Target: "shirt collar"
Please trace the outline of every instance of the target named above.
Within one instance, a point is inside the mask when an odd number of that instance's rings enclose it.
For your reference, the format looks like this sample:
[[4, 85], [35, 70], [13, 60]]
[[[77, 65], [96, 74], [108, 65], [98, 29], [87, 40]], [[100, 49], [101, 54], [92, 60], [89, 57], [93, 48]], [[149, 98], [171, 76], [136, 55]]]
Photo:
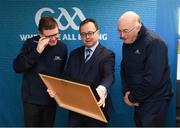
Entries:
[[92, 51], [93, 52], [94, 52], [99, 43], [99, 40], [96, 44], [91, 47], [87, 48], [89, 47], [85, 47], [85, 51], [87, 49], [91, 49]]

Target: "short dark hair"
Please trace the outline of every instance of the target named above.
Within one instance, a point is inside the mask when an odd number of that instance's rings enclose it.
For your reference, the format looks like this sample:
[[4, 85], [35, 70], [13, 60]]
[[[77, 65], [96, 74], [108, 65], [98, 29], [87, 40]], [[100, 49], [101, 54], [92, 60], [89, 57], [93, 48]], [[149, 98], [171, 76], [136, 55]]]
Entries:
[[80, 23], [79, 32], [80, 30], [80, 28], [85, 24], [89, 22], [92, 22], [94, 25], [97, 31], [98, 30], [99, 30], [98, 26], [95, 20], [93, 19], [88, 18], [86, 19]]
[[50, 30], [56, 28], [58, 25], [56, 21], [55, 22], [55, 18], [54, 20], [53, 18], [49, 16], [44, 16], [46, 17], [43, 17], [40, 19], [38, 29], [41, 34], [43, 31], [44, 30]]

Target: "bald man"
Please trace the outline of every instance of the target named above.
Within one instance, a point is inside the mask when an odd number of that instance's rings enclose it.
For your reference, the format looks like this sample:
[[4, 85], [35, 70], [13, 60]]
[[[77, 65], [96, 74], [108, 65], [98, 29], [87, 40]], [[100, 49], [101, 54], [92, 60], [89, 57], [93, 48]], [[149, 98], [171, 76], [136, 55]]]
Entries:
[[122, 52], [121, 71], [121, 75], [124, 98], [125, 103], [129, 106], [133, 107], [134, 105], [135, 109], [134, 116], [135, 122], [138, 127], [142, 126], [143, 127], [147, 126], [151, 127], [156, 126], [165, 126], [169, 103], [172, 95], [172, 87], [170, 77], [168, 61], [168, 52], [166, 44], [157, 34], [151, 31], [144, 26], [140, 19], [139, 15], [132, 11], [128, 11], [121, 16], [118, 21], [118, 29], [120, 37], [123, 41]]

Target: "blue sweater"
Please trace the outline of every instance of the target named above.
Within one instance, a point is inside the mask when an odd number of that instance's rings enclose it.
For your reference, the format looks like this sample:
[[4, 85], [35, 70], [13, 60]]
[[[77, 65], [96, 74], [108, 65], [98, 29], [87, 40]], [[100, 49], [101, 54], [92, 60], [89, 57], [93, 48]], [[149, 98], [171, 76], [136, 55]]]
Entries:
[[38, 39], [41, 37], [37, 36], [27, 40], [24, 44], [20, 52], [14, 60], [13, 65], [14, 70], [18, 73], [23, 73], [22, 88], [22, 93], [23, 101], [29, 103], [41, 105], [56, 105], [56, 103], [52, 97], [51, 99], [46, 90], [47, 90], [46, 86], [45, 85], [37, 73], [41, 73], [53, 76], [58, 76], [63, 73], [64, 68], [67, 58], [67, 49], [66, 45], [60, 42], [58, 42], [56, 46], [47, 46], [41, 54], [40, 54], [36, 51], [37, 43]]
[[165, 99], [169, 99], [171, 97], [172, 93], [172, 87], [170, 77], [168, 61], [168, 57], [167, 53], [168, 53], [167, 47], [165, 43], [158, 35], [151, 31], [146, 28], [142, 25], [141, 29], [137, 38], [135, 42], [131, 45], [123, 44], [123, 55], [121, 65], [121, 76], [122, 80], [123, 92], [130, 91], [129, 100], [132, 102], [152, 102]]

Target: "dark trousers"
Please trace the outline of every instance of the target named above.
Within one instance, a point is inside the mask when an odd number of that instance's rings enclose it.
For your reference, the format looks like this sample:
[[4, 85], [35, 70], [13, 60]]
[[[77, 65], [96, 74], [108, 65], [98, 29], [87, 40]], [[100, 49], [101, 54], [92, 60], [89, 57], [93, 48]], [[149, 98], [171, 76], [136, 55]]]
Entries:
[[24, 103], [24, 123], [25, 127], [38, 127], [42, 126], [47, 127], [52, 127], [54, 126], [54, 122], [56, 113], [56, 106], [52, 106], [38, 105], [26, 103]]
[[166, 121], [168, 109], [169, 103], [171, 101], [167, 100], [163, 100], [161, 101], [148, 103], [144, 103], [139, 106], [140, 107], [135, 107], [134, 119], [137, 127], [162, 127], [166, 126]]
[[69, 111], [68, 124], [69, 127], [107, 127], [107, 123], [102, 122], [98, 120], [85, 116], [71, 111]]

